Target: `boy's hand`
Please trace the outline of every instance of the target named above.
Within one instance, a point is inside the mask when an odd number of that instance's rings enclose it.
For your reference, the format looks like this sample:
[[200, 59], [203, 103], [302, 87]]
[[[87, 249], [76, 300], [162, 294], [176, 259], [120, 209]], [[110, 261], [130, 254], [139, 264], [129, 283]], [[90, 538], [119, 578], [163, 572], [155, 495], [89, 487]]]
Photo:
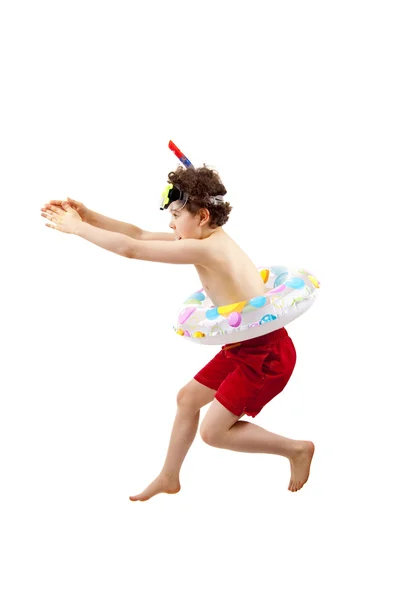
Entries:
[[46, 226], [53, 228], [64, 233], [75, 234], [78, 228], [78, 224], [83, 221], [79, 214], [66, 202], [61, 202], [62, 207], [55, 206], [53, 205], [45, 209], [45, 213], [42, 212], [42, 216], [48, 219], [52, 224], [46, 222]]
[[[72, 208], [78, 213], [83, 221], [86, 222], [88, 215], [89, 210], [84, 204], [80, 202], [67, 197], [66, 201], [70, 206]], [[55, 206], [62, 207], [64, 201], [60, 200], [49, 200], [51, 201], [43, 205], [42, 210], [45, 212], [47, 208], [52, 208]]]

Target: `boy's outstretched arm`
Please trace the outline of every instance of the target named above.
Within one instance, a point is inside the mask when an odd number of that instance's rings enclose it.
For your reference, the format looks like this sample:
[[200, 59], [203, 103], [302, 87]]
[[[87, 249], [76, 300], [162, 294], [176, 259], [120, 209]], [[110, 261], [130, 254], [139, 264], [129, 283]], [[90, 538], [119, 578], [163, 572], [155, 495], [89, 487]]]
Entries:
[[212, 253], [209, 244], [206, 240], [199, 240], [193, 239], [179, 240], [172, 243], [168, 241], [151, 240], [145, 241], [133, 239], [124, 234], [103, 230], [84, 222], [78, 222], [76, 229], [75, 234], [105, 249], [113, 252], [127, 258], [133, 258], [137, 260], [142, 260], [175, 264], [194, 264], [207, 265], [211, 263], [212, 259]]
[[104, 230], [82, 221], [77, 223], [76, 228], [73, 232], [76, 235], [98, 246], [125, 257], [128, 257], [128, 252], [129, 244], [132, 240], [127, 235], [116, 232]]
[[151, 240], [147, 241], [132, 239], [129, 242], [128, 257], [133, 259], [174, 264], [189, 264], [210, 265], [214, 260], [213, 252], [208, 240], [188, 239], [176, 240], [173, 244], [168, 241]]
[[121, 233], [126, 235], [130, 238], [144, 240], [156, 240], [175, 241], [175, 235], [171, 232], [155, 232], [147, 231], [133, 224], [117, 220], [111, 218], [91, 210], [87, 208], [87, 215], [84, 222], [104, 230]]

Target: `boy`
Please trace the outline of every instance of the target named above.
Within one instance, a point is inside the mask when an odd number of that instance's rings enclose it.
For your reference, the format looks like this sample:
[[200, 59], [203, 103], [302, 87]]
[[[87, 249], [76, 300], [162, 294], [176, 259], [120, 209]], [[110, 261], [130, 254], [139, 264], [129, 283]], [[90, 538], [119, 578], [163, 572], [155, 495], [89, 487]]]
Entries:
[[[272, 433], [250, 422], [240, 420], [245, 414], [254, 418], [270, 400], [282, 391], [292, 374], [296, 360], [295, 348], [284, 327], [273, 332], [238, 343], [224, 345], [215, 357], [188, 382], [177, 394], [177, 412], [165, 461], [159, 476], [141, 493], [129, 498], [133, 501], [145, 501], [159, 493], [177, 493], [180, 489], [180, 469], [197, 432], [201, 408], [212, 402], [199, 430], [202, 438], [208, 445], [241, 452], [274, 454], [286, 457], [290, 462], [291, 476], [288, 488], [292, 493], [302, 488], [309, 476], [314, 447], [313, 442], [293, 440]], [[179, 167], [168, 175], [169, 185], [165, 192], [162, 208], [167, 208], [171, 216], [170, 226], [172, 233], [154, 233], [142, 230], [136, 226], [111, 219], [89, 210], [82, 204], [68, 198], [68, 202], [54, 200], [44, 206], [41, 214], [51, 222], [45, 225], [63, 232], [77, 235], [99, 246], [128, 258], [176, 264], [194, 264], [204, 289], [215, 306], [226, 305], [263, 294], [264, 285], [258, 270], [248, 257], [223, 229], [232, 208], [222, 197], [227, 193], [217, 173], [205, 166], [197, 169]]]

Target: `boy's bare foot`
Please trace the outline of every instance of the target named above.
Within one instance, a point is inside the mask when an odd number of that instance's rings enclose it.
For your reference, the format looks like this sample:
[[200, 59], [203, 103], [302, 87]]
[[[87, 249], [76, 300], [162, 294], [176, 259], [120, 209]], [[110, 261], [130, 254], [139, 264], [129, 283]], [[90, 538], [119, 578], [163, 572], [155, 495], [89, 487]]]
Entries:
[[291, 478], [288, 489], [293, 492], [297, 491], [302, 488], [308, 479], [310, 472], [310, 467], [315, 448], [314, 444], [309, 441], [301, 442], [301, 446], [297, 451], [294, 457], [290, 458], [291, 470]]
[[179, 492], [181, 488], [180, 483], [178, 478], [172, 477], [165, 475], [160, 474], [141, 494], [135, 496], [131, 496], [128, 498], [132, 501], [146, 501], [152, 497], [160, 493], [174, 494]]

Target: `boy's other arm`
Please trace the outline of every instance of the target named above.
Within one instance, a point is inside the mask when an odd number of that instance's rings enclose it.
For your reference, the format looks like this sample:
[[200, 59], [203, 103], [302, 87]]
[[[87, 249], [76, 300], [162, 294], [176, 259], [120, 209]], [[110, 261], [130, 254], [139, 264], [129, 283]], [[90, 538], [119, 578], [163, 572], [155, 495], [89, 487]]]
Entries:
[[85, 220], [88, 224], [105, 230], [124, 234], [134, 239], [141, 240], [152, 240], [175, 241], [175, 235], [171, 232], [154, 232], [146, 231], [134, 225], [116, 220], [90, 210], [89, 210]]

